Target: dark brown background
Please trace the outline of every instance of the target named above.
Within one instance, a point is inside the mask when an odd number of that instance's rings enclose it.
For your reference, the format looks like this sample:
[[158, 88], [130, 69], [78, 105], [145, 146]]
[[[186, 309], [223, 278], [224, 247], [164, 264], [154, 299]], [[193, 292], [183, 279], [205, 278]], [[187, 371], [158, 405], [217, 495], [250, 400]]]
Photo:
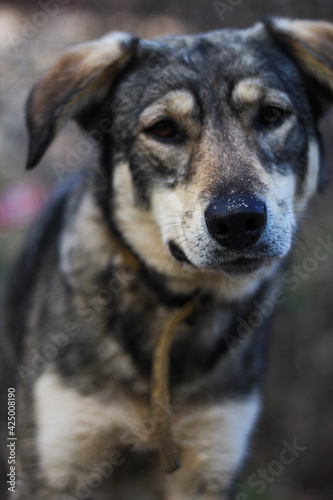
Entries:
[[[243, 493], [237, 500], [257, 499], [268, 500], [333, 500], [333, 255], [325, 261], [312, 264], [316, 269], [304, 278], [301, 286], [294, 292], [287, 286], [285, 293], [289, 300], [277, 310], [271, 339], [269, 371], [263, 396], [264, 410], [251, 445], [252, 453], [246, 468], [239, 480]], [[333, 0], [327, 0], [242, 0], [225, 0], [228, 10], [223, 19], [219, 17], [211, 0], [165, 0], [159, 3], [153, 0], [75, 1], [58, 1], [64, 4], [54, 16], [37, 17], [42, 10], [38, 1], [0, 2], [0, 56], [1, 60], [0, 145], [1, 168], [0, 173], [0, 200], [8, 187], [31, 182], [41, 182], [47, 191], [58, 181], [52, 162], [64, 159], [66, 145], [74, 147], [80, 135], [73, 123], [68, 125], [56, 140], [38, 169], [28, 175], [23, 172], [27, 142], [23, 110], [28, 91], [37, 76], [52, 63], [60, 52], [70, 44], [99, 36], [111, 30], [126, 30], [147, 38], [164, 33], [195, 32], [232, 26], [239, 27], [248, 26], [266, 14], [317, 19], [333, 20]], [[304, 269], [307, 257], [312, 257], [320, 236], [325, 239], [333, 233], [332, 186], [301, 216], [305, 221], [294, 251], [294, 260]], [[8, 228], [0, 227], [0, 277], [5, 276], [21, 243], [27, 224], [14, 224]], [[281, 467], [277, 462], [286, 442], [292, 444], [295, 439], [299, 446], [307, 447], [291, 464]], [[259, 473], [259, 469], [268, 469], [265, 492], [257, 494], [258, 487], [250, 486], [248, 480], [251, 475]], [[332, 130], [333, 118], [327, 118], [323, 126], [326, 141], [328, 162], [333, 164]], [[45, 25], [36, 28], [36, 21]], [[81, 164], [92, 160], [86, 157]]]

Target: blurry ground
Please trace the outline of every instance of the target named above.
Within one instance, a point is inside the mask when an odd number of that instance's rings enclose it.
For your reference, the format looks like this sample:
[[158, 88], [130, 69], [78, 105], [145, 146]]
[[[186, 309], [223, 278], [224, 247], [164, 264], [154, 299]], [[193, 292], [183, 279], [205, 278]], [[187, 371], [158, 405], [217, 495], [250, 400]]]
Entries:
[[[1, 91], [0, 112], [0, 277], [3, 278], [12, 262], [29, 221], [53, 186], [63, 175], [54, 165], [55, 161], [62, 162], [70, 147], [75, 146], [79, 134], [74, 125], [70, 125], [61, 133], [36, 171], [28, 174], [23, 173], [27, 142], [23, 111], [27, 93], [37, 76], [52, 63], [60, 52], [70, 44], [99, 36], [110, 30], [126, 30], [142, 36], [150, 37], [164, 33], [194, 32], [231, 26], [247, 26], [265, 14], [319, 18], [333, 21], [333, 0], [270, 0], [265, 2], [256, 0], [224, 1], [228, 8], [223, 18], [219, 17], [211, 0], [166, 0], [160, 4], [152, 0], [122, 0], [91, 2], [87, 1], [59, 0], [60, 9], [46, 15], [39, 1], [0, 2], [0, 56], [1, 62], [0, 87]], [[252, 455], [240, 480], [242, 491], [237, 500], [261, 499], [266, 500], [333, 500], [333, 255], [322, 262], [313, 261], [313, 253], [318, 244], [317, 238], [322, 237], [325, 241], [333, 232], [332, 186], [303, 216], [307, 220], [294, 256], [300, 267], [303, 278], [286, 287], [287, 302], [280, 307], [276, 316], [271, 339], [269, 371], [264, 396], [264, 411], [252, 444]], [[333, 120], [326, 121], [324, 128], [329, 160], [333, 166], [333, 146], [332, 142]], [[288, 464], [281, 464], [281, 452], [294, 445], [295, 460]], [[84, 161], [92, 161], [87, 156]]]

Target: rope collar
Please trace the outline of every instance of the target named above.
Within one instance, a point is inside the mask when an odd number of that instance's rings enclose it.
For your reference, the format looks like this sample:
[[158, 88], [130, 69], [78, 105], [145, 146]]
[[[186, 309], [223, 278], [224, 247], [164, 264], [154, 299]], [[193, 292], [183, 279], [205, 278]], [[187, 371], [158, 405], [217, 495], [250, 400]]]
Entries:
[[164, 419], [156, 421], [157, 438], [161, 462], [161, 467], [163, 472], [170, 473], [176, 470], [181, 466], [179, 455], [173, 440], [170, 415], [169, 374], [170, 349], [176, 328], [180, 323], [191, 315], [195, 309], [195, 305], [194, 300], [191, 300], [175, 313], [173, 317], [167, 322], [157, 338], [154, 350], [153, 357], [151, 384], [151, 400], [150, 404], [152, 416], [160, 406], [167, 409]]

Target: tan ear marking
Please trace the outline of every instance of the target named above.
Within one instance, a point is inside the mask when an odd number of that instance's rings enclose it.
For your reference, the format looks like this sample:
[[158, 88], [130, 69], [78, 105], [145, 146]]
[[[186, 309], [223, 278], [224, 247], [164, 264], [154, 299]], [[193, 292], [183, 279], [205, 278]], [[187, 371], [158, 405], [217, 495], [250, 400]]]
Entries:
[[302, 70], [312, 78], [323, 85], [333, 93], [333, 24], [323, 21], [294, 20], [275, 18], [270, 25], [274, 33], [282, 42], [288, 46], [295, 59], [299, 64]]
[[73, 117], [92, 102], [99, 103], [105, 98], [116, 75], [127, 63], [133, 54], [138, 40], [129, 34], [116, 32], [95, 41], [79, 45], [60, 57], [57, 63], [47, 71], [43, 78], [38, 82], [32, 90], [27, 103], [27, 121], [30, 137], [30, 145], [27, 165], [27, 169], [33, 168], [40, 159], [51, 142], [58, 128], [67, 120]]

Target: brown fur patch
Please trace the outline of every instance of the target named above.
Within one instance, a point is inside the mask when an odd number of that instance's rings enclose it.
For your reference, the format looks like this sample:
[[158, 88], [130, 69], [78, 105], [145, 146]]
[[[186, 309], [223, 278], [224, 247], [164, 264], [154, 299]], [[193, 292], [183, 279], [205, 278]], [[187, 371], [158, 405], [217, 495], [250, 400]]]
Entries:
[[333, 28], [332, 24], [322, 21], [304, 21], [300, 20], [292, 21], [282, 19], [276, 21], [275, 25], [278, 31], [279, 36], [288, 44], [293, 54], [305, 72], [317, 79], [322, 83], [326, 85], [333, 91]]
[[[37, 125], [45, 124], [45, 118], [51, 107], [57, 114], [58, 121], [72, 111], [75, 105], [90, 94], [98, 92], [102, 100], [110, 85], [110, 79], [114, 77], [116, 70], [122, 67], [128, 60], [130, 56], [130, 49], [121, 44], [118, 36], [114, 35], [108, 39], [104, 38], [90, 44], [85, 44], [63, 55], [59, 60], [45, 75], [34, 89], [30, 103], [29, 109], [31, 116]], [[123, 34], [124, 40], [128, 41], [131, 36]], [[60, 112], [58, 106], [62, 107]]]
[[39, 160], [52, 140], [58, 128], [68, 119], [74, 117], [79, 118], [78, 113], [87, 107], [92, 100], [95, 104], [103, 101], [117, 72], [123, 68], [128, 61], [131, 55], [135, 38], [125, 33], [113, 33], [94, 42], [82, 44], [62, 56], [56, 64], [49, 69], [41, 80], [34, 88], [30, 95], [27, 108], [27, 115], [29, 131], [31, 139], [27, 168], [32, 168]]

